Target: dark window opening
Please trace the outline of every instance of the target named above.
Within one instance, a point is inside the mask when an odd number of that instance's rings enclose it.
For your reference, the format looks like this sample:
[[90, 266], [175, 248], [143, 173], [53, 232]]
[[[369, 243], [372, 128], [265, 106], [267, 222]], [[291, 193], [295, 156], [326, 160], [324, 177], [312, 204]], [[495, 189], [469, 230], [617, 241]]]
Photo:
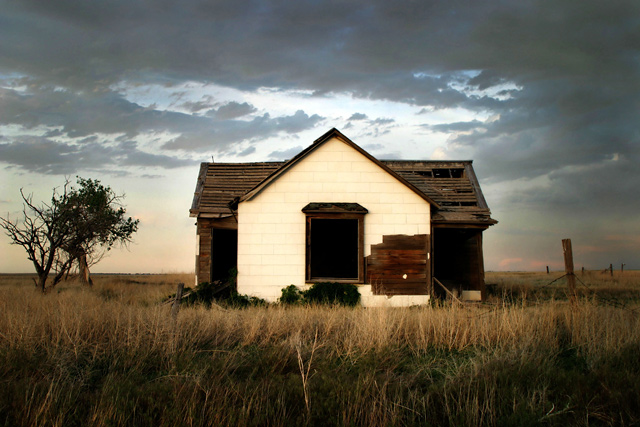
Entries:
[[310, 218], [309, 225], [309, 262], [310, 278], [329, 278], [358, 280], [359, 276], [359, 219], [332, 219]]
[[468, 207], [473, 206], [477, 206], [477, 202], [468, 202], [448, 201], [441, 201], [439, 205], [444, 207], [461, 206], [466, 206]]
[[451, 178], [462, 178], [464, 170], [459, 168], [455, 168], [457, 169], [450, 169]]
[[462, 178], [464, 175], [464, 169], [460, 168], [443, 168], [439, 169], [433, 169], [433, 178]]

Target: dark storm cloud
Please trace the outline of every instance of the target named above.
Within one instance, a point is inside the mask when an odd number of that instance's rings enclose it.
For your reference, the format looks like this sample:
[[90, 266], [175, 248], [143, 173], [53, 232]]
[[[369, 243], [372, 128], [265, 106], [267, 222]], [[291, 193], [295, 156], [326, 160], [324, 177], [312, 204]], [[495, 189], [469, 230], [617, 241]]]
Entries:
[[[283, 1], [261, 2], [203, 2], [192, 0], [175, 4], [162, 1], [152, 3], [113, 1], [106, 5], [78, 5], [74, 2], [23, 1], [6, 3], [0, 34], [0, 67], [62, 86], [104, 90], [110, 84], [125, 80], [158, 81], [169, 84], [192, 79], [245, 89], [263, 86], [313, 90], [319, 93], [347, 91], [358, 97], [394, 100], [438, 108], [461, 107], [509, 112], [513, 106], [527, 112], [555, 108], [554, 81], [574, 95], [573, 104], [586, 109], [600, 104], [580, 103], [580, 91], [608, 91], [613, 98], [628, 97], [638, 89], [638, 35], [634, 19], [639, 5], [630, 1], [604, 5], [598, 0], [581, 2], [553, 1], [492, 2], [488, 5], [475, 2], [347, 2]], [[517, 98], [502, 102], [490, 97], [468, 94], [460, 85], [485, 90], [508, 82], [534, 88], [512, 95]], [[463, 70], [479, 70], [479, 74], [465, 77]], [[234, 114], [231, 104], [229, 109], [215, 112]], [[191, 103], [192, 112], [204, 106]]]
[[[620, 162], [639, 163], [637, 113], [640, 109], [640, 3], [632, 0], [605, 2], [598, 0], [448, 1], [398, 1], [374, 0], [366, 2], [323, 1], [202, 1], [198, 0], [142, 2], [128, 0], [82, 3], [71, 1], [22, 0], [2, 2], [0, 21], [0, 73], [24, 79], [30, 85], [24, 93], [6, 87], [0, 95], [0, 123], [33, 127], [45, 125], [67, 137], [81, 138], [100, 133], [123, 132], [130, 140], [141, 132], [164, 131], [180, 135], [163, 148], [199, 151], [232, 149], [235, 142], [262, 139], [280, 133], [295, 133], [322, 123], [322, 117], [302, 112], [286, 117], [258, 116], [251, 105], [230, 103], [224, 106], [207, 100], [183, 102], [186, 112], [210, 111], [212, 117], [166, 112], [132, 104], [110, 88], [122, 82], [176, 85], [189, 81], [211, 83], [248, 91], [262, 87], [309, 91], [318, 96], [344, 92], [358, 98], [395, 101], [425, 107], [425, 111], [461, 109], [493, 118], [488, 122], [446, 123], [432, 126], [432, 131], [449, 133], [449, 153], [473, 158], [480, 177], [491, 183], [548, 178], [557, 197], [543, 198], [544, 191], [514, 193], [534, 199], [547, 215], [562, 211], [570, 198], [581, 201], [581, 209], [595, 211], [594, 197], [603, 197], [615, 206], [616, 212], [632, 215], [638, 212], [616, 200], [629, 199], [628, 189], [640, 187], [640, 172]], [[52, 169], [71, 147], [41, 141], [43, 152], [49, 151]], [[362, 137], [390, 133], [389, 125], [370, 126]], [[13, 142], [3, 145], [3, 150], [18, 149]], [[349, 124], [364, 118], [354, 113]]]
[[483, 127], [483, 123], [477, 120], [475, 120], [468, 122], [461, 122], [449, 123], [434, 125], [426, 125], [424, 126], [436, 132], [441, 132], [445, 133], [470, 131], [478, 128]]
[[[108, 160], [102, 163], [105, 167], [153, 165], [167, 168], [192, 164], [177, 156], [157, 153], [152, 154], [136, 149], [134, 140], [143, 134], [150, 135], [166, 132], [179, 135], [163, 145], [164, 149], [190, 151], [227, 151], [234, 143], [280, 133], [293, 134], [312, 127], [323, 119], [317, 115], [309, 116], [301, 110], [290, 116], [271, 117], [267, 114], [250, 120], [236, 120], [255, 112], [256, 108], [246, 103], [229, 102], [222, 105], [211, 114], [213, 118], [143, 107], [125, 99], [122, 95], [111, 91], [88, 93], [33, 85], [24, 90], [12, 88], [0, 88], [0, 125], [18, 125], [32, 133], [44, 127], [45, 131], [42, 137], [19, 135], [4, 135], [2, 140], [11, 142], [0, 146], [3, 154], [0, 161], [30, 170], [48, 173], [69, 173], [67, 168], [86, 167], [99, 168], [101, 156], [109, 156]], [[127, 146], [124, 142], [116, 153], [100, 140], [99, 135], [120, 135], [119, 140], [128, 139]]]
[[242, 120], [211, 121], [205, 126], [197, 130], [186, 132], [173, 140], [164, 144], [161, 148], [169, 150], [201, 151], [222, 150], [228, 149], [234, 143], [259, 139], [264, 139], [281, 133], [294, 134], [313, 127], [324, 119], [316, 114], [309, 116], [304, 111], [299, 110], [291, 116], [272, 117], [267, 113], [248, 121]]
[[364, 96], [447, 106], [465, 101], [466, 96], [447, 85], [460, 70], [483, 70], [471, 83], [483, 89], [504, 81], [528, 82], [547, 76], [599, 74], [634, 65], [638, 39], [635, 21], [639, 7], [629, 0], [607, 5], [595, 0], [581, 2], [579, 7], [568, 1], [493, 2], [489, 5], [471, 1], [453, 2], [374, 1], [365, 3], [334, 1], [209, 2], [189, 0], [176, 4], [165, 0], [152, 3], [121, 0], [102, 4], [80, 5], [72, 1], [55, 2], [37, 1], [5, 2], [3, 24], [0, 30], [0, 62], [10, 71], [42, 78], [63, 86], [80, 86], [94, 88], [127, 79], [157, 79], [167, 82], [188, 80], [211, 81], [240, 88], [264, 86], [313, 89], [321, 93], [345, 90]]
[[101, 141], [91, 139], [80, 144], [70, 144], [53, 141], [43, 137], [20, 137], [9, 143], [0, 143], [0, 158], [5, 162], [31, 172], [37, 172], [45, 174], [72, 174], [81, 170], [103, 170], [121, 166], [174, 168], [194, 165], [198, 162], [188, 160], [184, 160], [168, 156], [144, 152], [138, 149], [137, 144], [131, 141], [125, 141], [115, 145], [108, 145]]
[[171, 130], [182, 131], [205, 126], [208, 120], [181, 113], [161, 111], [142, 107], [125, 99], [119, 94], [112, 92], [87, 93], [36, 86], [23, 93], [8, 89], [0, 89], [0, 124], [18, 124], [30, 129], [39, 126], [60, 128], [59, 132], [73, 138], [82, 137], [96, 133], [104, 133], [108, 134], [123, 133], [131, 136], [142, 132]]
[[204, 110], [208, 110], [212, 108], [215, 102], [211, 97], [203, 97], [203, 99], [196, 101], [187, 101], [181, 104], [180, 106], [188, 111], [192, 113], [196, 113]]
[[251, 105], [246, 102], [242, 103], [234, 102], [230, 102], [214, 110], [210, 110], [207, 114], [208, 116], [213, 117], [220, 120], [227, 120], [234, 119], [248, 115], [253, 113], [257, 111], [257, 109]]

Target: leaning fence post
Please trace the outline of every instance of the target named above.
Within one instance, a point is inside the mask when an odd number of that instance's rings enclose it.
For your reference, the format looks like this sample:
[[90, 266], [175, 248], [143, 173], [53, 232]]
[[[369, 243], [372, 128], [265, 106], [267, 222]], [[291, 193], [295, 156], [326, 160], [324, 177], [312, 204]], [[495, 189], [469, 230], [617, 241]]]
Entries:
[[610, 272], [610, 276], [613, 277], [613, 266], [611, 263], [609, 268]]
[[572, 304], [576, 302], [575, 280], [572, 250], [571, 239], [563, 239], [562, 242], [564, 256], [565, 268], [565, 272], [567, 277], [567, 281], [569, 289], [569, 297]]
[[178, 314], [182, 297], [184, 287], [184, 283], [179, 283], [177, 287], [177, 290], [175, 298], [172, 307], [172, 315], [174, 319], [177, 318], [177, 314]]

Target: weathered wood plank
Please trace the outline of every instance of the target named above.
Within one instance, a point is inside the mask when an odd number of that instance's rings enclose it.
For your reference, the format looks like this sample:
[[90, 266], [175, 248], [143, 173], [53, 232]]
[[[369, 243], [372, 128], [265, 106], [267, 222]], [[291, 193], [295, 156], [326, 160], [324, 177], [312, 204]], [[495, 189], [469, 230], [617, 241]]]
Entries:
[[429, 271], [428, 250], [428, 235], [417, 235], [413, 236], [401, 235], [388, 235], [383, 237], [383, 242], [377, 245], [372, 245], [371, 254], [367, 259], [367, 282], [372, 284], [373, 294], [392, 295], [403, 295], [424, 294], [428, 292]]

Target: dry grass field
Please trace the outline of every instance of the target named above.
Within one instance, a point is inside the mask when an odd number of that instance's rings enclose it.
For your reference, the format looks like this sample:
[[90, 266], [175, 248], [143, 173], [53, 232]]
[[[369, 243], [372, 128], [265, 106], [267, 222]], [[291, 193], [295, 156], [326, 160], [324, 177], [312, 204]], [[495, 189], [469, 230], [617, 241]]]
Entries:
[[182, 307], [175, 319], [169, 306], [157, 303], [175, 290], [177, 282], [193, 283], [193, 274], [94, 276], [94, 288], [84, 288], [73, 282], [64, 282], [49, 295], [38, 294], [27, 276], [0, 275], [0, 423], [4, 425], [106, 426], [121, 425], [362, 425], [373, 426], [414, 425], [637, 425], [640, 421], [640, 315], [640, 273], [631, 271], [611, 277], [595, 271], [581, 276], [579, 300], [574, 306], [567, 301], [563, 279], [548, 285], [563, 273], [487, 273], [491, 294], [488, 303], [461, 306], [445, 302], [426, 307], [398, 309], [371, 309], [335, 307], [285, 307], [277, 305], [241, 309], [199, 306]]

